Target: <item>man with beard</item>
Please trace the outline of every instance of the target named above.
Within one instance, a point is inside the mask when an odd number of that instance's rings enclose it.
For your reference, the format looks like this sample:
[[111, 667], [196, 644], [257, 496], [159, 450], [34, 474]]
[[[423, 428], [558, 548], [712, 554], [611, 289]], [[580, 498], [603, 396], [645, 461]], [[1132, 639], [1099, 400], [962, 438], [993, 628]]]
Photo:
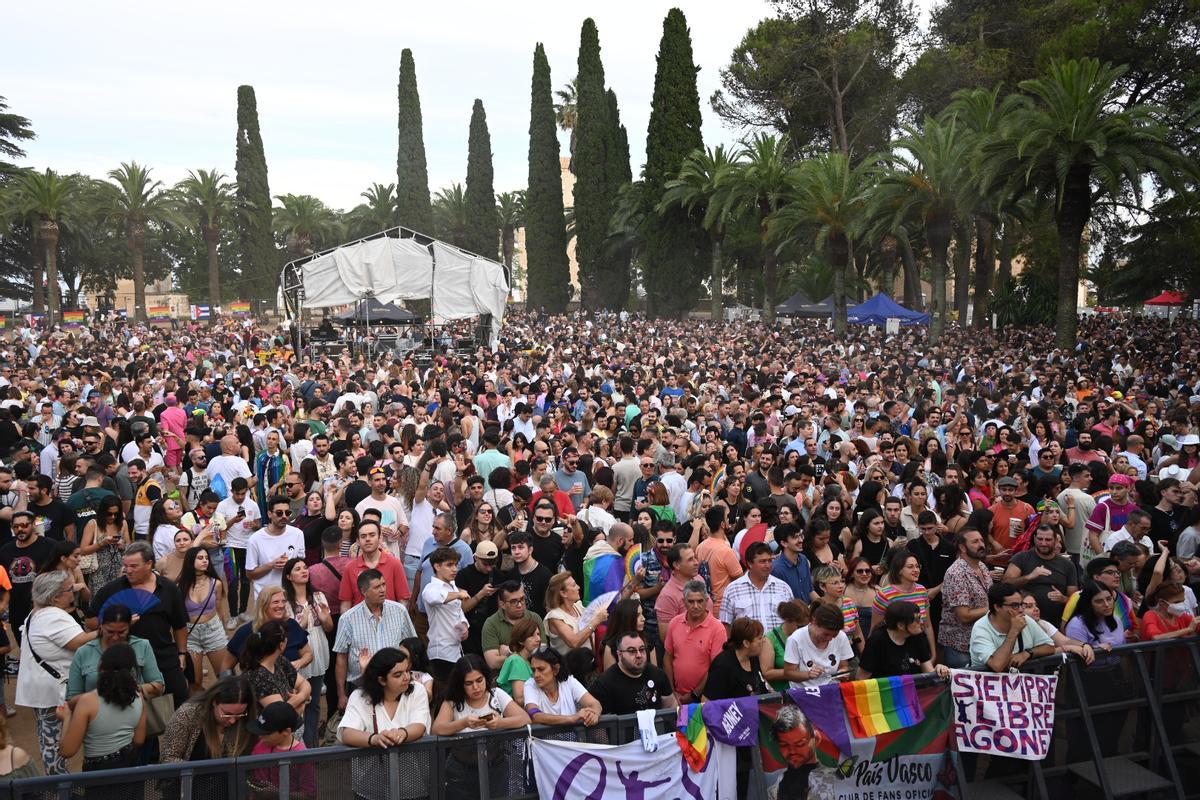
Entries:
[[953, 668], [965, 668], [969, 663], [970, 637], [973, 624], [988, 613], [988, 593], [994, 580], [984, 561], [988, 551], [982, 532], [965, 527], [955, 538], [958, 558], [946, 571], [942, 584], [942, 615], [938, 639], [944, 650], [943, 663]]
[[7, 572], [12, 585], [8, 600], [9, 618], [19, 646], [21, 641], [22, 625], [32, 609], [32, 583], [37, 574], [37, 567], [48, 559], [53, 549], [53, 544], [46, 537], [39, 535], [34, 526], [34, 513], [20, 509], [12, 514], [11, 523], [14, 539], [0, 548], [0, 564]]
[[678, 704], [670, 680], [664, 671], [648, 662], [647, 645], [640, 632], [633, 631], [624, 635], [612, 644], [616, 662], [595, 681], [591, 688], [591, 694], [600, 702], [605, 714], [628, 714], [647, 709], [675, 708]]
[[1107, 458], [1102, 452], [1094, 449], [1094, 435], [1091, 430], [1086, 429], [1079, 432], [1076, 446], [1065, 451], [1069, 463], [1076, 463], [1107, 462]]
[[1016, 554], [1006, 569], [1004, 580], [1017, 588], [1026, 589], [1036, 599], [1042, 619], [1057, 627], [1061, 624], [1063, 611], [1067, 598], [1077, 590], [1079, 582], [1075, 566], [1068, 558], [1057, 553], [1057, 541], [1054, 529], [1047, 524], [1041, 524], [1035, 531], [1032, 549]]

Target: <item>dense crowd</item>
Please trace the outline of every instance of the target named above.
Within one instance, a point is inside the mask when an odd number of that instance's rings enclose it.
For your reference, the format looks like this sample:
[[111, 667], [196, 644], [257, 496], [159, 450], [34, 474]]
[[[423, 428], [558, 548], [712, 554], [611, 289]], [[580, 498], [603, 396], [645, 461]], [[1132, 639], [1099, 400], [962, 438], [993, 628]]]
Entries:
[[[0, 338], [0, 587], [19, 657], [14, 710], [35, 717], [40, 753], [32, 757], [1, 737], [0, 770], [8, 777], [65, 772], [78, 752], [86, 770], [310, 748], [334, 742], [365, 748], [401, 747], [422, 737], [538, 723], [595, 725], [600, 716], [859, 678], [967, 669], [1005, 671], [1057, 652], [1080, 657], [1098, 686], [1115, 679], [1113, 648], [1128, 642], [1195, 635], [1200, 462], [1200, 327], [1187, 320], [1084, 318], [1077, 349], [1059, 352], [1048, 329], [952, 330], [933, 348], [922, 329], [857, 329], [838, 339], [823, 323], [667, 322], [622, 315], [551, 317], [513, 312], [505, 321], [498, 350], [397, 357], [387, 351], [297, 358], [284, 334], [249, 320], [155, 329], [114, 320], [49, 332], [20, 326]], [[445, 774], [450, 791], [475, 797], [478, 765], [450, 754]]]

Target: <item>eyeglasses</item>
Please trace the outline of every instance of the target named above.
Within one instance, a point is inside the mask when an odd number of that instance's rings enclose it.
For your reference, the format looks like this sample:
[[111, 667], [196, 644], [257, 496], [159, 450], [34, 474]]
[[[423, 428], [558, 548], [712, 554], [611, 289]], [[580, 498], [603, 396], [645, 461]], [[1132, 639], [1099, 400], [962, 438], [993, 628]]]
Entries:
[[489, 508], [480, 508], [477, 513], [480, 514], [494, 514], [493, 510]]
[[664, 538], [656, 538], [656, 543], [660, 545], [669, 545], [674, 543], [674, 539]]
[[289, 481], [284, 484], [290, 488], [295, 488], [303, 485], [299, 482], [295, 482]]
[[632, 648], [625, 648], [620, 650], [620, 652], [630, 655], [644, 654], [647, 653], [647, 648], [643, 646], [644, 647]]
[[534, 519], [537, 522], [549, 523], [554, 521], [553, 517], [536, 516]]
[[521, 605], [526, 603], [526, 597], [518, 597], [502, 601], [503, 602], [510, 605]]
[[1020, 609], [1024, 607], [1024, 603], [1019, 601], [1018, 602], [1006, 603], [1002, 604], [1002, 608], [1014, 609], [1012, 610]]
[[856, 569], [854, 574], [870, 574], [873, 572], [869, 567], [864, 569]]
[[1100, 574], [1117, 576], [1121, 574], [1119, 569], [1115, 568], [1108, 568], [1101, 571]]
[[273, 516], [286, 516], [290, 513], [288, 509], [276, 509], [271, 512]]

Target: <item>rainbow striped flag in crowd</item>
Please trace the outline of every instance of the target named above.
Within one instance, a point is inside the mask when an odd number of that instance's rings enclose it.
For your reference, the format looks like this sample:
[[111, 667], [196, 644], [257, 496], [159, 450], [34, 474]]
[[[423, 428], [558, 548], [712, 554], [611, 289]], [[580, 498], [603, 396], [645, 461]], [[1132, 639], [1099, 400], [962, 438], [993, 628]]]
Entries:
[[678, 712], [676, 736], [683, 755], [693, 772], [702, 772], [707, 762], [710, 750], [707, 728], [702, 713], [702, 703], [689, 703], [680, 707]]
[[920, 722], [924, 717], [912, 676], [907, 675], [840, 683], [840, 686], [852, 732], [856, 738], [867, 738], [908, 727]]
[[249, 315], [251, 312], [251, 305], [249, 301], [237, 300], [229, 303], [228, 308], [231, 314], [238, 315]]
[[147, 310], [149, 318], [154, 320], [169, 319], [171, 315], [171, 310], [169, 305], [158, 305], [156, 306], [149, 306]]
[[70, 310], [63, 312], [63, 323], [70, 325], [81, 325], [85, 322], [86, 315], [83, 310]]
[[631, 581], [642, 566], [642, 549], [641, 545], [634, 545], [629, 548], [624, 557], [625, 569], [625, 577], [626, 581]]

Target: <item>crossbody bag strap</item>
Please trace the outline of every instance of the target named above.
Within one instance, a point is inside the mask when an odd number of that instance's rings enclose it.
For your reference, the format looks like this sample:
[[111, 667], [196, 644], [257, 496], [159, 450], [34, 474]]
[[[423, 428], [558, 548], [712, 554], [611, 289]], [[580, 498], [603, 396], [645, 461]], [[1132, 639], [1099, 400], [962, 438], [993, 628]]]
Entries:
[[52, 677], [56, 680], [61, 681], [65, 680], [59, 671], [41, 657], [32, 647], [31, 625], [33, 617], [32, 612], [27, 619], [26, 626], [25, 643], [36, 663], [40, 666]]

